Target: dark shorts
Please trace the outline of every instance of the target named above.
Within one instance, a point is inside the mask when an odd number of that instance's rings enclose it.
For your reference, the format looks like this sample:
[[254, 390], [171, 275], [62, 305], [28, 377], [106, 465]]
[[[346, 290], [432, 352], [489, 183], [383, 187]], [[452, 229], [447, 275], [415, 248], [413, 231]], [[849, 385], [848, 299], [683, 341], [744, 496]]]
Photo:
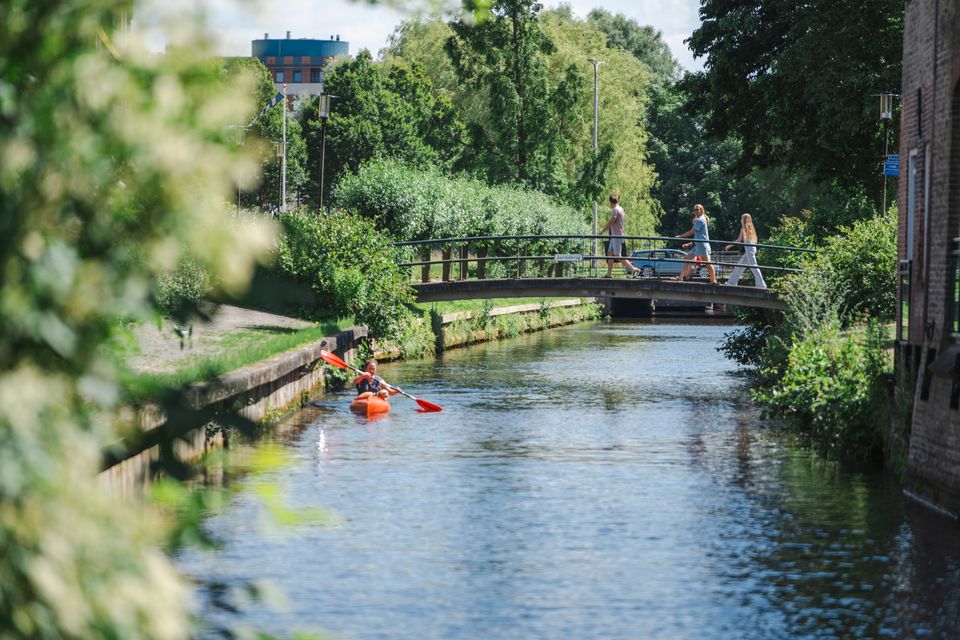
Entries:
[[363, 379], [356, 386], [358, 395], [367, 392], [377, 393], [382, 389], [380, 382], [375, 379], [371, 380], [367, 379]]

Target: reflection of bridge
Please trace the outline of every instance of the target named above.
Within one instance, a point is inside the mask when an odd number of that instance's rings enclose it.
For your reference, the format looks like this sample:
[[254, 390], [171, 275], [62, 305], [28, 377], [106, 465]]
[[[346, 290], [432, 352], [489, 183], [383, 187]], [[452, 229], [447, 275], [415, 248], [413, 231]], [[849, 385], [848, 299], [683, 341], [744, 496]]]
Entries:
[[[630, 256], [637, 265], [642, 258], [651, 277], [626, 278], [623, 269], [616, 278], [596, 277], [606, 270], [606, 258], [596, 245], [610, 236], [528, 235], [436, 239], [397, 243], [397, 247], [405, 257], [401, 265], [419, 273], [413, 286], [420, 302], [484, 298], [541, 297], [592, 297], [610, 300], [666, 300], [704, 304], [714, 303], [781, 310], [786, 307], [774, 290], [708, 283], [704, 278], [680, 282], [662, 277], [665, 272], [676, 272], [686, 261], [675, 257], [666, 246], [685, 241], [677, 238], [629, 236], [623, 237], [634, 249]], [[775, 280], [778, 275], [799, 270], [783, 265], [798, 264], [794, 256], [810, 250], [770, 245], [758, 245], [758, 267], [768, 280]], [[713, 261], [720, 284], [727, 278], [741, 254], [716, 251], [717, 246], [739, 243], [714, 241]], [[771, 258], [779, 264], [761, 264]]]

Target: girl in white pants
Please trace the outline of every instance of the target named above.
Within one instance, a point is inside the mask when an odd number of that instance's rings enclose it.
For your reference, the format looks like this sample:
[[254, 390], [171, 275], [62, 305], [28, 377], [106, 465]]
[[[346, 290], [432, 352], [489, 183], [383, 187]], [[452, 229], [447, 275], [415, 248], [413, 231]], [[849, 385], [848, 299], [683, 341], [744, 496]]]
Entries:
[[[750, 213], [744, 213], [741, 217], [741, 231], [735, 242], [746, 243], [743, 247], [745, 251], [738, 264], [734, 269], [726, 284], [730, 286], [737, 286], [739, 279], [745, 268], [749, 267], [754, 276], [755, 284], [758, 288], [767, 288], [760, 270], [757, 266], [756, 256], [757, 248], [757, 236]], [[725, 250], [729, 250], [735, 245], [727, 245]]]

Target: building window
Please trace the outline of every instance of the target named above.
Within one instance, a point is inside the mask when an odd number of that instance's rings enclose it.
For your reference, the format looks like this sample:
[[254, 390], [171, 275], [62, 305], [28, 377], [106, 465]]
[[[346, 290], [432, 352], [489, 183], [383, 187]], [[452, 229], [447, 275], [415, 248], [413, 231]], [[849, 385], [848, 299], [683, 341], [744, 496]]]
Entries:
[[916, 93], [916, 119], [917, 117], [916, 125], [918, 141], [923, 139], [923, 101], [922, 88], [917, 88]]
[[316, 84], [323, 83], [323, 75], [320, 69], [313, 68], [310, 72], [310, 82]]
[[[960, 204], [960, 83], [958, 83], [954, 91], [952, 102], [952, 128], [951, 151], [949, 161], [949, 206], [954, 216]], [[948, 318], [950, 333], [954, 339], [960, 339], [960, 238], [954, 238], [951, 253], [950, 274], [948, 292]]]
[[948, 294], [948, 315], [947, 320], [949, 324], [949, 332], [954, 339], [960, 338], [960, 238], [954, 238], [952, 245], [952, 250], [950, 256], [950, 272]]
[[301, 83], [302, 81], [302, 71], [300, 70], [295, 70], [293, 73], [293, 83]]
[[899, 311], [897, 318], [897, 340], [904, 342], [909, 342], [909, 336], [910, 299], [911, 291], [911, 260], [899, 260], [898, 289]]
[[914, 237], [916, 222], [917, 169], [917, 150], [910, 150], [908, 162], [908, 180], [906, 234], [906, 258], [912, 261], [914, 252]]
[[284, 71], [276, 71], [275, 74], [275, 83], [284, 83], [285, 81], [284, 76]]

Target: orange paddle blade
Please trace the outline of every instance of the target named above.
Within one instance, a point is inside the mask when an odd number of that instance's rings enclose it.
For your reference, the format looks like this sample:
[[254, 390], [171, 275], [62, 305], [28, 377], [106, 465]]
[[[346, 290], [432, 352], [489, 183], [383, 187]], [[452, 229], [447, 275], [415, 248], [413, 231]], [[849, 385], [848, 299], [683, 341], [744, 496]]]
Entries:
[[323, 350], [320, 351], [320, 356], [326, 363], [338, 368], [345, 369], [352, 368], [347, 363], [333, 353]]
[[417, 403], [424, 411], [431, 412], [442, 412], [443, 408], [437, 405], [422, 399], [414, 398]]

